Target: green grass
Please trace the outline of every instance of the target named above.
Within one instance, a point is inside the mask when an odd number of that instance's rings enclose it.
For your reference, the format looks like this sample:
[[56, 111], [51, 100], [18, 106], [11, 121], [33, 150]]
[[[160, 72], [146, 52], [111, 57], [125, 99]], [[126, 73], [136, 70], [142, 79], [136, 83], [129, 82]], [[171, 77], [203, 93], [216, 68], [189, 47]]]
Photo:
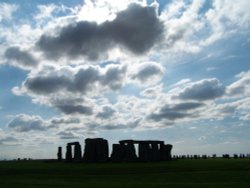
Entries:
[[154, 163], [127, 163], [113, 164], [109, 163], [103, 164], [85, 164], [81, 163], [77, 164], [57, 163], [58, 162], [52, 163], [37, 161], [22, 161], [0, 162], [0, 188], [17, 188], [21, 187], [30, 188], [44, 187], [55, 188], [61, 188], [68, 187], [73, 188], [77, 187], [86, 188], [104, 188], [108, 187], [113, 188], [122, 188], [126, 187], [133, 188], [141, 187], [172, 188], [195, 188], [199, 187], [206, 188], [212, 188], [216, 187], [221, 188], [231, 188], [250, 187], [250, 159], [209, 159], [205, 160], [183, 160]]

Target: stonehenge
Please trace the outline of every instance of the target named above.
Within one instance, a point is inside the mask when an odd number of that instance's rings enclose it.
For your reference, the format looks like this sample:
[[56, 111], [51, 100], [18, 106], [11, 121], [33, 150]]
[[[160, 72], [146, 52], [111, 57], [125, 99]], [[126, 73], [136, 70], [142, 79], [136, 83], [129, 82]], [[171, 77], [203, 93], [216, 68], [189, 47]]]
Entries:
[[[109, 158], [109, 149], [108, 140], [101, 138], [86, 138], [85, 141], [84, 154], [82, 154], [81, 146], [79, 142], [72, 142], [67, 144], [66, 149], [65, 162], [84, 162], [91, 163], [106, 162], [110, 161], [113, 162], [141, 162], [162, 161], [172, 160], [171, 151], [173, 146], [170, 144], [164, 144], [164, 141], [152, 140], [122, 140], [117, 143], [112, 145], [112, 152]], [[57, 155], [58, 161], [62, 161], [62, 148], [58, 146], [58, 151]], [[74, 147], [73, 149], [74, 153], [72, 155], [72, 146]]]
[[[80, 162], [82, 159], [82, 155], [81, 146], [79, 142], [71, 142], [73, 143], [68, 143], [66, 147], [66, 162], [72, 162], [72, 161], [76, 162]], [[72, 146], [74, 146], [74, 154], [72, 157]]]
[[[128, 162], [135, 161], [145, 162], [156, 161], [171, 160], [171, 153], [172, 145], [169, 144], [165, 145], [163, 141], [147, 140], [142, 141], [138, 140], [121, 140], [123, 141], [119, 141], [119, 144], [113, 145], [113, 151], [111, 155], [111, 161], [130, 161]], [[138, 156], [136, 155], [135, 144], [138, 144]]]

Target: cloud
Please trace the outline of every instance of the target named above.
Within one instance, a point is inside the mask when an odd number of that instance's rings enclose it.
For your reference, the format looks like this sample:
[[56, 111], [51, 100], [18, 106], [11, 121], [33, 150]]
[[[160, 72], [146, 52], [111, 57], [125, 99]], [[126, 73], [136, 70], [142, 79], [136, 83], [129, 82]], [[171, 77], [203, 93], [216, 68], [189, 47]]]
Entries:
[[14, 4], [2, 3], [0, 3], [0, 22], [4, 20], [8, 20], [12, 19], [12, 15], [18, 8], [18, 6]]
[[135, 119], [133, 120], [128, 120], [127, 122], [121, 123], [111, 122], [113, 123], [104, 123], [92, 122], [88, 124], [89, 131], [90, 130], [100, 129], [103, 130], [107, 130], [124, 129], [132, 129], [138, 127], [141, 120], [142, 119]]
[[[217, 27], [222, 26], [226, 27], [227, 26], [229, 27], [233, 25], [236, 25], [244, 27], [249, 25], [248, 23], [250, 19], [250, 12], [249, 14], [248, 10], [250, 7], [250, 3], [247, 1], [243, 0], [239, 0], [236, 2], [232, 2], [228, 0], [221, 0], [223, 1], [218, 0], [214, 0], [213, 3], [213, 8], [208, 11], [206, 15], [208, 19], [209, 20], [216, 25], [213, 26]], [[223, 24], [226, 20], [227, 24]], [[215, 30], [217, 30], [216, 27]]]
[[163, 84], [162, 84], [152, 87], [146, 89], [141, 92], [140, 93], [141, 96], [146, 97], [156, 97], [160, 95], [163, 91]]
[[250, 114], [246, 114], [242, 117], [240, 117], [240, 120], [249, 121], [250, 121]]
[[53, 124], [59, 125], [64, 124], [79, 124], [81, 122], [79, 118], [55, 118], [50, 121], [52, 125]]
[[17, 145], [20, 141], [20, 140], [12, 136], [6, 136], [1, 138], [0, 139], [0, 145]]
[[100, 78], [100, 81], [102, 85], [107, 86], [111, 89], [113, 90], [117, 90], [121, 88], [125, 80], [126, 76], [127, 69], [126, 66], [109, 65], [107, 69], [106, 70], [105, 74]]
[[59, 7], [54, 4], [50, 4], [48, 5], [38, 5], [37, 7], [39, 11], [39, 12], [35, 17], [36, 20], [39, 20], [53, 17], [53, 13], [56, 11], [58, 11], [57, 9], [61, 8]]
[[153, 120], [157, 122], [159, 121], [166, 120], [172, 121], [180, 119], [188, 118], [189, 117], [191, 118], [196, 115], [191, 113], [191, 111], [199, 108], [204, 106], [205, 105], [204, 103], [192, 102], [185, 102], [181, 103], [172, 105], [170, 104], [166, 104], [157, 109], [156, 110], [156, 111], [151, 113], [147, 118], [150, 120]]
[[247, 116], [245, 115], [249, 114], [250, 110], [250, 98], [248, 97], [241, 98], [239, 99], [231, 98], [225, 97], [227, 98], [223, 98], [223, 102], [221, 103], [214, 103], [210, 105], [209, 104], [204, 112], [204, 116], [208, 118], [206, 119], [210, 119], [223, 120], [227, 118], [241, 120], [241, 122], [246, 121], [247, 121]]
[[108, 130], [121, 129], [133, 129], [139, 126], [140, 120], [134, 120], [136, 121], [123, 123], [117, 124], [112, 124], [100, 125], [99, 129], [100, 128], [104, 130]]
[[51, 125], [46, 125], [46, 122], [39, 117], [37, 116], [31, 116], [23, 114], [18, 114], [20, 115], [16, 115], [8, 124], [8, 128], [12, 129], [17, 132], [21, 132], [38, 131], [43, 131], [47, 130], [51, 128], [55, 128], [55, 126]]
[[116, 111], [110, 106], [103, 106], [102, 109], [102, 111], [97, 114], [97, 118], [98, 117], [102, 119], [107, 119], [113, 116], [113, 115]]
[[66, 89], [64, 88], [69, 89], [71, 82], [69, 78], [65, 76], [49, 75], [44, 75], [46, 76], [41, 76], [31, 77], [27, 79], [24, 83], [24, 86], [29, 90], [35, 93], [40, 94], [47, 94], [56, 92], [59, 90]]
[[152, 62], [145, 62], [147, 63], [142, 63], [138, 65], [134, 65], [136, 66], [132, 68], [135, 69], [131, 75], [130, 76], [132, 80], [134, 80], [138, 81], [142, 84], [153, 84], [161, 80], [162, 77], [164, 72], [164, 68], [158, 63]]
[[213, 79], [205, 79], [195, 82], [190, 83], [178, 94], [179, 95], [174, 97], [185, 100], [202, 100], [200, 101], [206, 100], [210, 100], [223, 96], [225, 92], [225, 89], [220, 82], [215, 78], [211, 78]]
[[35, 59], [29, 52], [22, 50], [18, 47], [8, 47], [4, 53], [4, 56], [10, 64], [13, 64], [17, 66], [26, 68], [35, 67], [39, 64], [38, 63]]
[[[60, 94], [60, 92], [56, 94], [48, 96], [47, 97], [42, 95], [36, 96], [34, 97], [39, 100], [40, 97], [45, 99], [43, 102], [39, 101], [42, 104], [44, 104], [52, 107], [55, 108], [61, 112], [62, 112], [67, 115], [76, 115], [78, 114], [85, 115], [89, 116], [93, 114], [93, 110], [95, 105], [90, 98], [82, 96], [80, 95], [82, 94], [66, 93]], [[70, 120], [68, 117], [66, 119], [62, 119], [62, 121], [70, 123], [71, 122], [75, 119], [75, 121], [78, 121], [74, 118]]]
[[240, 74], [236, 75], [237, 81], [233, 82], [232, 84], [227, 87], [227, 95], [231, 97], [245, 97], [249, 96], [250, 92], [250, 71], [246, 71], [248, 72], [241, 72]]
[[176, 104], [173, 108], [172, 106], [172, 110], [185, 111], [194, 109], [204, 106], [204, 103], [192, 102], [185, 102], [187, 103], [182, 103]]
[[71, 132], [66, 131], [62, 131], [56, 134], [61, 137], [59, 138], [61, 139], [78, 139], [80, 138]]
[[40, 71], [30, 73], [27, 79], [25, 80], [20, 88], [16, 87], [13, 90], [14, 93], [21, 95], [26, 94], [33, 97], [33, 102], [36, 102], [40, 104], [44, 104], [55, 108], [59, 110], [65, 114], [76, 114], [93, 115], [93, 106], [95, 106], [93, 102], [91, 102], [91, 97], [103, 95], [104, 93], [117, 90], [121, 88], [125, 84], [126, 80], [126, 74], [127, 70], [126, 66], [121, 65], [117, 64], [110, 64], [102, 68], [99, 66], [80, 66], [73, 68], [69, 66], [66, 66], [62, 68], [50, 68], [44, 69], [44, 68]]
[[99, 67], [94, 67], [90, 66], [85, 68], [80, 68], [76, 74], [74, 76], [73, 82], [68, 86], [68, 90], [78, 91], [82, 93], [87, 93], [94, 86], [97, 81], [100, 81], [101, 72], [100, 71], [98, 68]]
[[90, 66], [78, 67], [74, 69], [69, 67], [65, 67], [61, 69], [55, 70], [48, 70], [44, 75], [42, 72], [35, 75], [31, 75], [27, 78], [23, 84], [23, 88], [27, 89], [30, 92], [40, 95], [51, 94], [63, 91], [65, 91], [73, 93], [77, 92], [82, 94], [86, 94], [91, 92], [98, 88], [99, 89], [103, 89], [107, 88], [112, 90], [116, 90], [120, 88], [123, 84], [126, 78], [126, 67], [119, 65], [113, 65], [111, 64], [104, 68], [100, 68], [99, 66]]
[[57, 105], [56, 108], [57, 108], [61, 111], [66, 114], [77, 114], [75, 113], [80, 114], [91, 115], [93, 112], [92, 108], [87, 106], [79, 105]]
[[117, 46], [127, 50], [137, 55], [143, 54], [151, 49], [161, 38], [164, 30], [162, 22], [158, 18], [155, 7], [151, 6], [143, 6], [134, 3], [129, 5], [127, 9], [117, 13], [116, 18], [111, 21], [107, 21], [99, 25], [95, 22], [81, 21], [62, 28], [57, 35], [54, 36], [45, 34], [37, 41], [36, 46], [43, 51], [47, 58], [56, 59], [66, 56], [73, 58], [80, 56], [84, 56], [90, 60], [97, 60], [106, 55], [109, 50]]

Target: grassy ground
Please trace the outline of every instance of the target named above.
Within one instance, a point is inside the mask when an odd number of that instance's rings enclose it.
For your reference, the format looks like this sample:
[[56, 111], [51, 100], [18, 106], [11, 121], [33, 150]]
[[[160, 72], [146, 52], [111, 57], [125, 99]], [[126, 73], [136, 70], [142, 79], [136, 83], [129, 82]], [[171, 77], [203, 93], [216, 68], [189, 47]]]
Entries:
[[205, 160], [182, 160], [166, 162], [152, 163], [148, 163], [96, 164], [80, 164], [52, 163], [37, 161], [26, 161], [4, 162], [0, 162], [0, 188], [17, 188], [21, 187], [30, 188], [44, 187], [55, 188], [61, 188], [68, 187], [73, 188], [77, 187], [86, 188], [104, 188], [108, 187], [115, 188], [125, 187], [134, 188], [140, 187], [175, 188], [195, 188], [199, 187], [206, 188], [212, 188], [216, 187], [221, 188], [238, 188], [242, 187], [246, 188], [250, 187], [250, 159], [209, 159]]

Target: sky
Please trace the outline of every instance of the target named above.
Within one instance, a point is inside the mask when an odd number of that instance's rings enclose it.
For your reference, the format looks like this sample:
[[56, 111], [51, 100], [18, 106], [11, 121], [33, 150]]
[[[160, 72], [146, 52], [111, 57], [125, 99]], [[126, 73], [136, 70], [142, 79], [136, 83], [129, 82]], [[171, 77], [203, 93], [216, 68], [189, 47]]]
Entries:
[[172, 153], [176, 155], [187, 154], [219, 154], [250, 153], [250, 26], [250, 1], [246, 0], [122, 0], [64, 0], [58, 1], [48, 0], [26, 1], [10, 0], [6, 1], [0, 0], [0, 159], [31, 158], [56, 158], [57, 147], [62, 146], [65, 153], [66, 142], [79, 141], [84, 147], [84, 139], [102, 137], [109, 141], [110, 146], [122, 139], [161, 140], [173, 145]]

